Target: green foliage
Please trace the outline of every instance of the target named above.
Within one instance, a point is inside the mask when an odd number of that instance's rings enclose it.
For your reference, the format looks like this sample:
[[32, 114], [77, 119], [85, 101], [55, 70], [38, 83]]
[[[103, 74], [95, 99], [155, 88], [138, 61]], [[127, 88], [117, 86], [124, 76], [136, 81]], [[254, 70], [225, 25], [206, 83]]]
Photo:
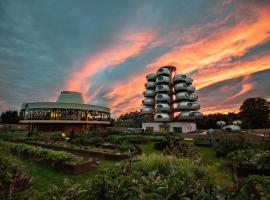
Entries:
[[239, 189], [236, 194], [235, 194], [233, 199], [238, 200], [238, 199], [253, 200], [257, 199], [264, 200], [269, 200], [270, 194], [270, 178], [269, 176], [264, 176], [254, 175], [250, 176], [241, 182]]
[[196, 151], [195, 146], [193, 144], [183, 143], [178, 143], [167, 147], [164, 151], [165, 156], [166, 155], [170, 155], [175, 156], [179, 158], [192, 158], [194, 162], [198, 163], [199, 165], [202, 161], [202, 157], [200, 153]]
[[249, 168], [266, 169], [270, 169], [270, 151], [268, 150], [252, 149], [248, 149], [246, 150], [238, 150], [228, 154], [228, 158], [229, 158], [237, 163], [240, 167]]
[[213, 146], [214, 144], [214, 139], [211, 137], [204, 137], [197, 135], [193, 138], [193, 140], [195, 145], [202, 146]]
[[216, 122], [219, 121], [224, 121], [228, 124], [231, 124], [234, 120], [238, 120], [239, 118], [239, 114], [237, 113], [232, 113], [224, 114], [220, 113], [216, 113], [214, 114], [204, 115], [203, 119], [197, 119], [196, 122], [198, 128], [201, 129], [209, 129], [211, 128], [216, 129], [221, 128], [217, 126]]
[[243, 126], [247, 128], [265, 128], [270, 126], [269, 118], [270, 110], [269, 102], [267, 100], [257, 97], [259, 98], [249, 98], [244, 101], [240, 108], [240, 115], [243, 122]]
[[224, 136], [226, 137], [221, 137], [216, 139], [214, 149], [215, 147], [216, 154], [217, 156], [226, 157], [227, 155], [228, 154], [234, 151], [244, 149], [259, 148], [263, 148], [264, 146], [258, 143], [249, 141], [244, 139], [243, 137], [228, 137]]
[[256, 189], [259, 193], [261, 195], [261, 199], [264, 200], [265, 200], [270, 197], [270, 177], [268, 176], [260, 176], [254, 175], [249, 177], [249, 181], [253, 183]]
[[18, 113], [17, 111], [12, 111], [8, 110], [8, 111], [1, 113], [0, 120], [2, 123], [9, 124], [15, 124], [19, 122], [19, 118]]
[[136, 112], [132, 112], [124, 114], [123, 114], [116, 120], [113, 123], [114, 126], [127, 127], [134, 127], [141, 128], [141, 124], [146, 120], [145, 115], [138, 111], [134, 111]]
[[[12, 198], [14, 192], [20, 189], [17, 187], [25, 187], [27, 183], [28, 184], [29, 184], [30, 178], [27, 174], [25, 169], [22, 165], [22, 163], [12, 156], [7, 153], [7, 149], [4, 148], [6, 147], [1, 146], [0, 149], [0, 196]], [[18, 183], [21, 183], [22, 180], [24, 180], [24, 183], [19, 185]]]
[[[55, 199], [65, 199], [69, 196], [78, 196], [73, 199], [82, 199], [101, 200], [106, 199], [110, 200], [119, 199], [117, 200], [126, 199], [152, 199], [157, 200], [166, 199], [170, 200], [177, 199], [225, 199], [226, 195], [217, 187], [213, 186], [208, 176], [203, 169], [195, 165], [192, 161], [184, 159], [180, 159], [171, 156], [153, 155], [144, 155], [139, 157], [137, 162], [133, 161], [130, 165], [125, 162], [121, 166], [121, 168], [113, 170], [106, 170], [103, 174], [99, 175], [83, 184], [79, 188], [76, 186], [72, 193], [70, 189], [67, 189], [68, 192], [62, 191], [61, 193], [62, 186], [57, 187], [57, 188], [52, 195], [62, 193], [61, 197]], [[67, 188], [74, 188], [72, 185]]]
[[50, 161], [63, 163], [72, 164], [76, 165], [77, 164], [83, 163], [87, 161], [85, 158], [74, 155], [70, 153], [48, 149], [40, 148], [42, 147], [37, 147], [25, 144], [18, 144], [7, 142], [0, 141], [0, 145], [8, 148], [13, 152], [25, 154], [35, 156], [42, 159], [46, 160], [50, 160]]

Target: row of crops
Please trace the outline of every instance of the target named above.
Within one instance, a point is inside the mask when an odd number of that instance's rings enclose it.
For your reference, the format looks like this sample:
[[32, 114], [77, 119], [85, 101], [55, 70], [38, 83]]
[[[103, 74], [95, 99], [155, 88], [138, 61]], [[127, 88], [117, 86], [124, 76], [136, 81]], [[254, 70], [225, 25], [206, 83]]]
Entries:
[[[269, 160], [269, 143], [261, 141], [251, 141], [239, 136], [220, 135], [213, 137], [206, 137], [196, 136], [194, 144], [184, 141], [180, 136], [127, 135], [117, 135], [113, 134], [99, 135], [81, 135], [68, 141], [62, 138], [60, 133], [54, 133], [50, 140], [43, 140], [44, 135], [37, 133], [14, 132], [0, 135], [1, 157], [1, 195], [6, 198], [22, 199], [19, 192], [25, 190], [23, 199], [130, 199], [268, 199], [269, 195]], [[86, 167], [86, 163], [90, 165], [89, 170], [97, 166], [99, 158], [90, 156], [82, 156], [76, 153], [49, 148], [53, 146], [84, 151], [92, 151], [122, 155], [127, 155], [126, 159], [96, 175], [92, 178], [78, 182], [66, 181], [51, 186], [49, 191], [42, 193], [29, 194], [27, 188], [31, 186], [31, 178], [19, 160], [29, 160], [39, 163], [56, 170], [64, 171], [73, 166], [80, 166], [79, 170]], [[215, 151], [217, 159], [224, 159], [232, 162], [228, 167], [236, 175], [234, 191], [228, 191], [214, 180], [208, 165], [202, 154], [198, 150], [196, 145], [207, 145]], [[159, 153], [146, 155], [141, 151], [144, 144], [151, 144]], [[81, 143], [84, 137], [85, 141]]]

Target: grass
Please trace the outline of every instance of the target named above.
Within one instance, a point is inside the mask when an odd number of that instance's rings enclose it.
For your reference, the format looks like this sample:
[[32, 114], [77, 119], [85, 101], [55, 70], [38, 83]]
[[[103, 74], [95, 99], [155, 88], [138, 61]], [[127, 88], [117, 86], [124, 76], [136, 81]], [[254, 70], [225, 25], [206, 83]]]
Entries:
[[216, 184], [221, 186], [228, 191], [234, 191], [235, 186], [231, 168], [230, 163], [229, 161], [223, 158], [217, 158], [215, 155], [215, 151], [210, 147], [196, 147], [197, 151], [201, 153], [203, 157], [205, 163], [205, 167], [208, 172], [209, 175]]
[[45, 191], [50, 191], [50, 187], [53, 185], [61, 185], [64, 181], [66, 179], [70, 180], [70, 181], [78, 183], [83, 182], [87, 180], [100, 173], [107, 168], [111, 168], [116, 167], [117, 161], [115, 161], [101, 160], [98, 167], [95, 169], [85, 173], [76, 176], [67, 174], [59, 171], [54, 170], [48, 167], [26, 160], [22, 160], [22, 161], [28, 172], [28, 173], [32, 178], [31, 186], [28, 191], [24, 192], [31, 193], [37, 192], [41, 194], [45, 194], [47, 192]]
[[161, 152], [161, 151], [154, 149], [154, 143], [149, 143], [141, 145], [140, 145], [143, 151], [143, 153], [148, 154], [160, 154]]
[[[99, 166], [95, 169], [90, 171], [76, 176], [57, 171], [45, 166], [26, 160], [22, 160], [23, 164], [27, 170], [32, 179], [31, 187], [26, 191], [21, 193], [22, 197], [31, 194], [37, 194], [44, 195], [51, 190], [52, 185], [59, 185], [63, 184], [64, 180], [67, 179], [72, 182], [80, 183], [92, 178], [96, 175], [102, 173], [106, 168], [110, 168], [116, 167], [117, 161], [99, 160]], [[231, 173], [231, 170], [227, 167], [228, 163], [227, 159], [217, 158], [212, 147], [196, 147], [196, 150], [201, 153], [203, 157], [205, 162], [203, 166], [207, 170], [209, 175], [213, 180], [216, 184], [221, 186], [228, 191], [234, 191], [234, 184], [233, 177]], [[158, 150], [154, 149], [154, 143], [151, 142], [146, 144], [140, 145], [143, 151], [147, 155], [153, 154], [155, 155], [162, 154], [162, 152]], [[189, 143], [193, 141], [187, 141], [184, 143]]]

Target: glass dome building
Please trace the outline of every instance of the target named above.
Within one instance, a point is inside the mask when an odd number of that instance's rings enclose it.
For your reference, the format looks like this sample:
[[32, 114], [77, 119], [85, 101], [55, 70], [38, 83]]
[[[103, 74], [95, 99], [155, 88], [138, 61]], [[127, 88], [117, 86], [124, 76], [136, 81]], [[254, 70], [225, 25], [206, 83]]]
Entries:
[[36, 130], [41, 131], [71, 131], [98, 130], [103, 129], [110, 124], [110, 109], [105, 107], [93, 105], [85, 104], [81, 93], [72, 91], [62, 91], [56, 102], [40, 102], [24, 103], [21, 108], [20, 115], [20, 123], [28, 125], [28, 131], [34, 131]]

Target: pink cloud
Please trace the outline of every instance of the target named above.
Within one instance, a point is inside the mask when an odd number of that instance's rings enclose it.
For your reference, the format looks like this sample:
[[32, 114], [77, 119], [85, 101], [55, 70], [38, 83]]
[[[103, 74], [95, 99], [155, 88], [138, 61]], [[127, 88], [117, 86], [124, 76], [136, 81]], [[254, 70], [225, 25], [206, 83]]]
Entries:
[[143, 49], [143, 48], [153, 40], [156, 34], [152, 32], [139, 32], [136, 33], [120, 35], [115, 38], [116, 41], [90, 56], [87, 59], [84, 65], [75, 69], [70, 75], [67, 79], [66, 88], [69, 90], [81, 91], [85, 96], [85, 100], [88, 101], [92, 98], [87, 95], [91, 84], [87, 78], [93, 76], [98, 72], [105, 69], [111, 69], [124, 62], [129, 58], [138, 55]]

